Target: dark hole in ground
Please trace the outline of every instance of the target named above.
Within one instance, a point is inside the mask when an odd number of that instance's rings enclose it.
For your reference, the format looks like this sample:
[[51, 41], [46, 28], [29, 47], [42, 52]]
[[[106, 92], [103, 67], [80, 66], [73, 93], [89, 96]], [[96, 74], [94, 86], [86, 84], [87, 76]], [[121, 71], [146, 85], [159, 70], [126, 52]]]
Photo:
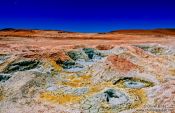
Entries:
[[11, 76], [5, 75], [0, 75], [0, 82], [3, 82], [7, 81], [10, 77]]
[[105, 56], [101, 53], [92, 48], [84, 48], [83, 50], [87, 55], [89, 59], [92, 59], [96, 56], [103, 57]]
[[62, 60], [57, 60], [56, 63], [60, 65], [62, 65], [60, 66], [64, 68], [62, 69], [68, 69], [72, 68], [75, 64], [75, 62], [71, 60], [61, 61]]
[[83, 66], [77, 63], [74, 62], [76, 61], [70, 60], [64, 61], [58, 60], [55, 62], [59, 65], [64, 69], [78, 68], [83, 68]]
[[129, 82], [130, 85], [136, 85], [137, 83], [130, 81], [132, 82]]
[[118, 98], [120, 97], [116, 95], [116, 91], [113, 89], [109, 89], [103, 93], [107, 94], [106, 95], [106, 101], [109, 102], [109, 98]]
[[76, 61], [76, 60], [81, 59], [88, 60], [88, 56], [83, 52], [79, 51], [70, 51], [66, 53], [68, 54], [68, 56], [72, 59]]
[[118, 80], [113, 82], [113, 85], [120, 84], [127, 88], [141, 88], [154, 86], [154, 83], [153, 83], [149, 81], [143, 80], [137, 78], [127, 77], [123, 77], [125, 78], [118, 79]]
[[132, 77], [123, 77], [125, 78], [118, 79], [118, 80], [113, 82], [113, 85], [115, 85], [121, 81], [132, 80]]
[[83, 51], [88, 55], [89, 59], [93, 59], [94, 55], [96, 54], [94, 49], [92, 48], [84, 48]]
[[9, 73], [19, 71], [23, 71], [33, 69], [37, 67], [39, 63], [39, 61], [37, 60], [28, 60], [24, 61], [21, 61], [10, 64], [6, 70], [5, 69], [4, 73]]

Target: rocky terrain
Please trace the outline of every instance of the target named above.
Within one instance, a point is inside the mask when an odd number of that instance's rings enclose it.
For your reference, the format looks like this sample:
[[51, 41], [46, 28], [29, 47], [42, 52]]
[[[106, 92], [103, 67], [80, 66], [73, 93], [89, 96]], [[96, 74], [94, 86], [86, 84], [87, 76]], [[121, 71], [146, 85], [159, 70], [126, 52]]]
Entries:
[[175, 113], [175, 34], [174, 30], [156, 30], [150, 31], [116, 31], [108, 33], [78, 33], [59, 31], [26, 30], [4, 29], [0, 31], [0, 113]]

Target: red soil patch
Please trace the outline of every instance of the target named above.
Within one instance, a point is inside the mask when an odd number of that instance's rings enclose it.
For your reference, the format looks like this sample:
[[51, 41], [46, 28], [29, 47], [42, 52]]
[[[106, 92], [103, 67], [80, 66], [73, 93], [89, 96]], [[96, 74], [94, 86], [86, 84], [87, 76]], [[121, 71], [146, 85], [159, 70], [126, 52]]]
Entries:
[[66, 55], [64, 51], [59, 51], [59, 52], [51, 54], [50, 57], [54, 59], [54, 60], [58, 60], [59, 59], [61, 61], [65, 61], [70, 60], [70, 57]]
[[150, 57], [150, 55], [146, 53], [145, 52], [144, 50], [134, 46], [129, 46], [127, 49], [133, 53], [141, 57], [145, 57], [143, 58], [147, 57]]
[[131, 70], [133, 70], [139, 67], [126, 59], [122, 58], [117, 55], [112, 55], [108, 57], [107, 60], [107, 61], [111, 62], [113, 67], [123, 72], [127, 72]]
[[114, 48], [114, 46], [108, 45], [99, 45], [95, 47], [100, 50], [109, 50], [113, 48]]

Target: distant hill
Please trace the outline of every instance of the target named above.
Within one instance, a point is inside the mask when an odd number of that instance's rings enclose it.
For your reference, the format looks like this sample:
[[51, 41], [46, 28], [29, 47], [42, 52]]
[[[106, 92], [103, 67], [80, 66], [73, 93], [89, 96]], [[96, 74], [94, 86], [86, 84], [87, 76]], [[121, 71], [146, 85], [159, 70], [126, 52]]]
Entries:
[[7, 28], [3, 28], [5, 29], [0, 29], [0, 32], [7, 31], [19, 32], [22, 31], [28, 32], [31, 31], [29, 32], [34, 31], [57, 31], [59, 33], [74, 33], [72, 32], [60, 30], [47, 30], [33, 29], [21, 29]]
[[[157, 37], [163, 37], [169, 35], [175, 35], [175, 29], [162, 29], [144, 30], [139, 30], [141, 29], [135, 30], [118, 30], [105, 33], [85, 33], [71, 32], [60, 30], [44, 30], [26, 29], [21, 29], [5, 28], [0, 30], [0, 36], [3, 37], [36, 37], [55, 38], [59, 38], [63, 39], [64, 38], [69, 38], [67, 37], [74, 39], [82, 38], [91, 39], [104, 39], [102, 38], [106, 37], [106, 39], [115, 39], [117, 35], [136, 35], [153, 35]], [[126, 36], [122, 36], [121, 38], [125, 37]]]
[[111, 34], [119, 33], [122, 34], [137, 35], [175, 35], [175, 29], [160, 29], [146, 30], [135, 29], [133, 30], [119, 30], [108, 32]]
[[40, 36], [51, 37], [49, 36], [53, 37], [59, 35], [57, 34], [68, 33], [73, 33], [75, 32], [71, 32], [60, 30], [37, 30], [33, 29], [35, 30], [31, 29], [18, 29], [8, 28], [4, 28], [6, 29], [1, 29], [0, 32], [0, 36], [9, 36], [24, 37], [38, 37]]

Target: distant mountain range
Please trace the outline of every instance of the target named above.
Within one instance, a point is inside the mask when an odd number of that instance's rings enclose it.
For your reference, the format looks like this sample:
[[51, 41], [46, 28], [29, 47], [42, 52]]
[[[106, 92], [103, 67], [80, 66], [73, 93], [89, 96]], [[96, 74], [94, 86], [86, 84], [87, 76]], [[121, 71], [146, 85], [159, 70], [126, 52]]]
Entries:
[[116, 34], [114, 33], [128, 34], [133, 35], [131, 34], [137, 35], [135, 34], [142, 35], [157, 35], [155, 34], [160, 35], [175, 35], [175, 29], [158, 29], [146, 30], [137, 29], [133, 30], [121, 30], [111, 31], [110, 33]]
[[[38, 37], [42, 36], [49, 37], [60, 37], [60, 35], [63, 36], [67, 34], [72, 34], [76, 36], [76, 35], [83, 34], [83, 33], [74, 32], [70, 32], [61, 30], [46, 30], [30, 29], [18, 29], [8, 28], [4, 28], [6, 29], [1, 29], [0, 32], [0, 36], [15, 36], [32, 37]], [[175, 35], [175, 29], [157, 29], [147, 30], [137, 29], [133, 29], [131, 30], [117, 30], [109, 32], [99, 33], [94, 33], [92, 34], [100, 35], [109, 34], [113, 35], [117, 34], [134, 35], [155, 35], [159, 36], [170, 35]]]

